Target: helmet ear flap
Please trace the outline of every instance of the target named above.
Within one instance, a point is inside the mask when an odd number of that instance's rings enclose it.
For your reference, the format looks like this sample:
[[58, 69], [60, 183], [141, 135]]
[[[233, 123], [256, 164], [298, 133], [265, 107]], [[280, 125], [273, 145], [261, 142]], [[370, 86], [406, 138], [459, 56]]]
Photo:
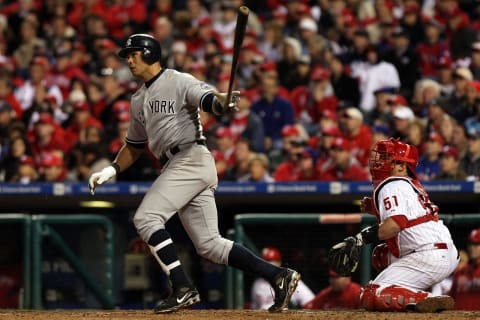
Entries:
[[148, 64], [153, 64], [154, 62], [154, 60], [152, 58], [152, 54], [150, 49], [144, 47], [142, 55], [142, 59]]

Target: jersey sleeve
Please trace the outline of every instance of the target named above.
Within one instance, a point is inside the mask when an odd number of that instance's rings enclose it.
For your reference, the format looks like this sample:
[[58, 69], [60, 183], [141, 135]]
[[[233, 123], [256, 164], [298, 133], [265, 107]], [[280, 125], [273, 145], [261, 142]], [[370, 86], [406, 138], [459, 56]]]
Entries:
[[145, 119], [142, 112], [138, 111], [135, 115], [132, 108], [131, 113], [129, 126], [125, 140], [128, 144], [138, 148], [143, 148], [147, 142], [147, 134], [145, 128]]
[[396, 180], [390, 182], [383, 186], [378, 195], [378, 205], [381, 221], [384, 221], [390, 217], [397, 216], [403, 216], [407, 219], [415, 218], [412, 214], [415, 203], [418, 203], [418, 196], [411, 185], [405, 180]]
[[199, 80], [188, 74], [183, 74], [184, 79], [182, 79], [182, 86], [184, 86], [185, 92], [185, 98], [188, 105], [192, 106], [199, 107], [203, 96], [207, 93], [215, 91], [215, 88], [211, 85]]

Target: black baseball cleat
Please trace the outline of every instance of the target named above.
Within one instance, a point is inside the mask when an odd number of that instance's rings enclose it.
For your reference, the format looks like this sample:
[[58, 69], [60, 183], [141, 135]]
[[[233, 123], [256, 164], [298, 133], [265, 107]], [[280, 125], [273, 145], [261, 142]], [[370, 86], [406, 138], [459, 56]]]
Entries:
[[440, 312], [442, 311], [451, 310], [454, 308], [455, 302], [453, 298], [447, 295], [443, 295], [437, 296], [428, 297], [422, 300], [415, 304], [415, 312], [426, 313]]
[[272, 284], [274, 291], [275, 295], [274, 299], [274, 303], [268, 310], [271, 312], [278, 312], [288, 308], [288, 304], [292, 295], [296, 288], [301, 277], [299, 273], [294, 270], [287, 268], [278, 274], [275, 278]]
[[197, 289], [188, 287], [182, 287], [176, 291], [166, 299], [162, 300], [155, 306], [154, 311], [156, 313], [168, 313], [173, 312], [181, 308], [184, 308], [200, 302], [200, 296]]

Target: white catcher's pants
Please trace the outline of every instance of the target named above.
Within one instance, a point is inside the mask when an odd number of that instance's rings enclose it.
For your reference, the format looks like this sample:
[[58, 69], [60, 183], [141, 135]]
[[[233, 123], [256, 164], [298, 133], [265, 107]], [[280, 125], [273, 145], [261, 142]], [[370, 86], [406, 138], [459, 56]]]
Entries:
[[416, 291], [427, 291], [433, 285], [441, 281], [450, 275], [454, 270], [458, 263], [458, 253], [456, 248], [453, 243], [447, 243], [448, 249], [433, 249], [411, 253], [399, 258], [391, 257], [391, 264], [378, 275], [372, 282], [379, 285], [382, 288], [394, 285], [404, 287]]

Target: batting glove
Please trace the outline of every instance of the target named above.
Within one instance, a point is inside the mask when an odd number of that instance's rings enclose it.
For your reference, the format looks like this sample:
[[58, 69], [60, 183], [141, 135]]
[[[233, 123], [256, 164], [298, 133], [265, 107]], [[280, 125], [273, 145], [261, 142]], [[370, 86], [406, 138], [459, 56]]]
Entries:
[[89, 179], [89, 185], [91, 194], [94, 195], [96, 186], [103, 184], [112, 178], [117, 174], [117, 170], [112, 166], [111, 165], [106, 167], [100, 171], [92, 174]]
[[238, 111], [238, 107], [237, 104], [240, 98], [240, 91], [231, 91], [230, 101], [227, 102], [227, 93], [214, 92], [214, 94], [218, 101], [221, 105], [223, 109], [221, 113], [227, 113], [231, 112]]

